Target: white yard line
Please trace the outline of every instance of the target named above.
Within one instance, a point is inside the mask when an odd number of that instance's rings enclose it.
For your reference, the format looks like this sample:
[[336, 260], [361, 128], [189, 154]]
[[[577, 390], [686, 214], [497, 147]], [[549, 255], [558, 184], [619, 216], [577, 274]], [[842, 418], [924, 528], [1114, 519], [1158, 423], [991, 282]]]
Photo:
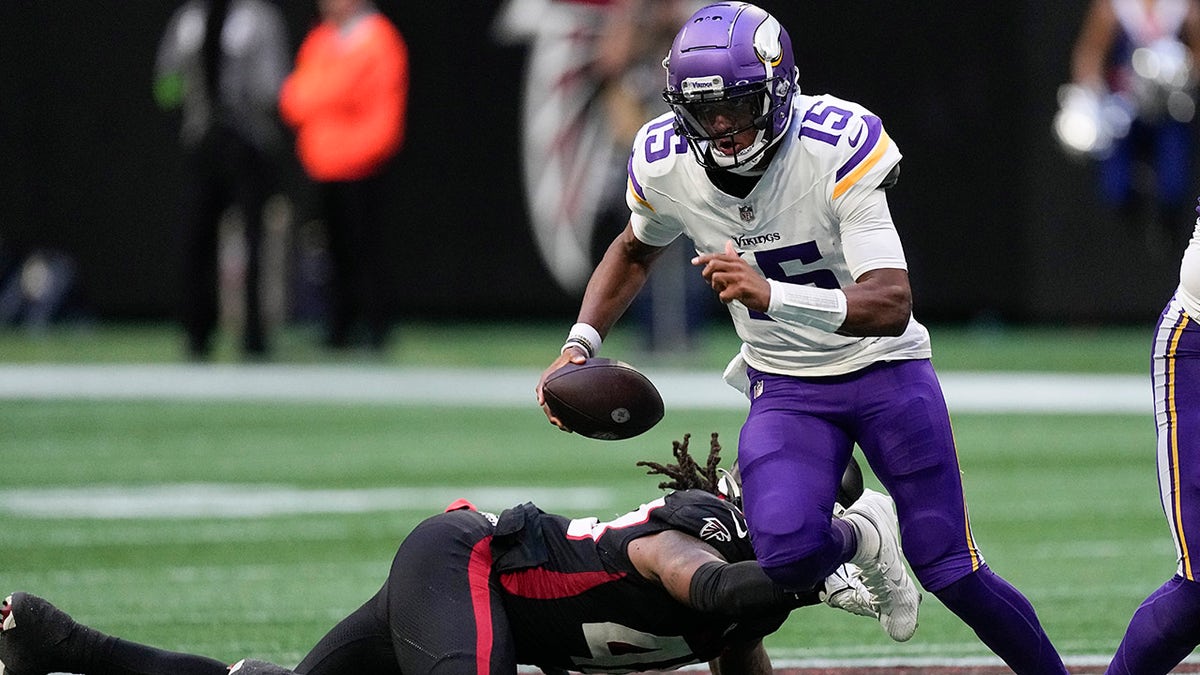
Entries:
[[49, 518], [114, 519], [258, 518], [268, 516], [308, 514], [362, 513], [407, 510], [434, 513], [460, 498], [466, 498], [483, 510], [504, 508], [529, 501], [551, 511], [603, 509], [615, 505], [616, 497], [611, 489], [596, 487], [555, 488], [551, 487], [432, 486], [360, 489], [310, 489], [268, 484], [205, 484], [166, 484], [146, 486], [101, 486], [0, 489], [0, 512], [15, 516]]

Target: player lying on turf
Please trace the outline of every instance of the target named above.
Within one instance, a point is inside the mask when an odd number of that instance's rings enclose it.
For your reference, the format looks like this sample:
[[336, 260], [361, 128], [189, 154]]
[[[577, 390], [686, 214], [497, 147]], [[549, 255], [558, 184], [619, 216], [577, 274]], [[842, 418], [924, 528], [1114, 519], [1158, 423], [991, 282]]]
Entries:
[[[210, 658], [166, 651], [112, 637], [77, 622], [42, 598], [14, 592], [0, 610], [0, 675], [41, 675], [54, 671], [96, 675], [239, 675], [401, 675], [428, 673], [515, 673], [518, 664], [535, 665], [547, 671], [623, 672], [667, 669], [708, 660], [724, 675], [771, 673], [771, 665], [760, 639], [781, 626], [791, 609], [821, 602], [861, 615], [879, 617], [875, 601], [852, 566], [842, 566], [817, 589], [789, 594], [769, 580], [754, 560], [735, 480], [718, 469], [720, 446], [714, 433], [707, 463], [700, 467], [688, 453], [688, 436], [673, 445], [677, 464], [637, 463], [670, 479], [660, 484], [668, 493], [613, 521], [574, 519], [543, 512], [530, 502], [491, 516], [462, 501], [421, 523], [401, 542], [383, 589], [325, 635], [293, 671], [261, 661], [246, 660], [231, 667]], [[843, 504], [862, 495], [861, 471], [853, 460], [845, 472]]]

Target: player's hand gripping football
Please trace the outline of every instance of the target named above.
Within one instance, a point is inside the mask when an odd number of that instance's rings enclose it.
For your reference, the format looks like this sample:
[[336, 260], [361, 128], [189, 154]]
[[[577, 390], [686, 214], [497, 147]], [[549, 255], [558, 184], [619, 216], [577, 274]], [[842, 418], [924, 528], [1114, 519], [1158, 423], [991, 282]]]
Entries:
[[570, 433], [573, 431], [552, 413], [544, 398], [543, 388], [547, 377], [569, 363], [581, 365], [587, 361], [587, 357], [581, 349], [574, 347], [567, 347], [559, 356], [541, 375], [535, 389], [537, 400], [549, 422], [563, 431]]
[[736, 300], [751, 310], [766, 312], [770, 302], [770, 286], [765, 278], [740, 257], [731, 241], [727, 241], [723, 253], [698, 255], [691, 260], [692, 264], [701, 268], [702, 276], [717, 293], [722, 302], [728, 303]]

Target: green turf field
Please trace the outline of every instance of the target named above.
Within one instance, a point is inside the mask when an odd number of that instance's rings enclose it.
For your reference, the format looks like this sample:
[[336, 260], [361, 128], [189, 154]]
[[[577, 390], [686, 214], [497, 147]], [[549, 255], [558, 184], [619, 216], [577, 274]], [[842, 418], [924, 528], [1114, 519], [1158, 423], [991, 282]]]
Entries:
[[[1143, 326], [1100, 328], [1089, 326], [1058, 327], [938, 326], [931, 327], [936, 365], [941, 370], [1037, 370], [1134, 373], [1145, 373], [1153, 317]], [[450, 323], [419, 321], [401, 323], [387, 352], [381, 355], [353, 351], [333, 353], [319, 349], [317, 333], [304, 327], [290, 328], [276, 333], [273, 361], [284, 363], [376, 363], [388, 365], [495, 366], [544, 367], [565, 336], [571, 320], [565, 317], [562, 322]], [[86, 324], [51, 329], [46, 334], [0, 328], [0, 363], [75, 362], [102, 363], [175, 362], [182, 356], [182, 333], [172, 327], [155, 324]], [[605, 355], [616, 356], [640, 366], [653, 365], [723, 368], [740, 344], [726, 321], [721, 320], [699, 334], [692, 348], [681, 352], [645, 350], [636, 325], [619, 324], [605, 341]], [[239, 360], [230, 331], [225, 331], [215, 342], [215, 361], [227, 363]]]
[[[469, 496], [485, 510], [509, 507], [511, 494], [543, 494], [560, 513], [611, 517], [655, 496], [657, 481], [633, 466], [638, 459], [668, 460], [671, 440], [685, 433], [722, 432], [732, 459], [740, 412], [671, 410], [663, 423], [639, 439], [614, 443], [593, 441], [555, 431], [534, 406], [463, 409], [376, 405], [0, 399], [0, 533], [4, 533], [0, 587], [42, 594], [93, 625], [128, 638], [231, 660], [251, 654], [292, 664], [338, 619], [370, 596], [382, 581], [397, 543], [419, 519], [441, 508], [447, 494]], [[1156, 500], [1153, 423], [1148, 415], [1031, 415], [959, 414], [954, 421], [976, 536], [989, 563], [1028, 595], [1064, 655], [1110, 655], [1137, 603], [1174, 571], [1173, 549]], [[998, 331], [933, 329], [937, 365], [943, 370], [1044, 369], [1080, 372], [1143, 373], [1150, 331], [1149, 327], [1102, 331], [1093, 329]], [[896, 646], [870, 621], [821, 607], [798, 611], [767, 644], [777, 658], [924, 657], [984, 656], [989, 652], [929, 595], [914, 640]], [[541, 366], [561, 338], [559, 327], [417, 325], [402, 330], [391, 352], [374, 361], [381, 369], [398, 365]], [[20, 332], [0, 333], [0, 362], [172, 361], [178, 355], [174, 332], [147, 326], [70, 329], [35, 340]], [[723, 365], [729, 341], [716, 332], [696, 353], [662, 360], [715, 369]], [[306, 344], [307, 333], [291, 331], [280, 344], [279, 361], [307, 363], [331, 359]], [[283, 512], [244, 518], [200, 512], [213, 501], [253, 508], [284, 502]], [[610, 355], [638, 354], [641, 363], [661, 362], [615, 336], [605, 347]]]

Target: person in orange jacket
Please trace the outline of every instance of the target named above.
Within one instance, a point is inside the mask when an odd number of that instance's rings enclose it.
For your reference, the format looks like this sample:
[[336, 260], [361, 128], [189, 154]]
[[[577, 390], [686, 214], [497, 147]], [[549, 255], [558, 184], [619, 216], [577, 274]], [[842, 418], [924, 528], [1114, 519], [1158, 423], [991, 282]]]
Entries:
[[320, 215], [326, 225], [331, 266], [330, 291], [326, 345], [343, 349], [354, 342], [356, 322], [363, 319], [368, 346], [378, 350], [385, 346], [390, 322], [385, 285], [386, 263], [382, 241], [383, 173], [403, 145], [408, 91], [408, 48], [398, 29], [368, 0], [318, 0], [322, 21], [307, 34], [298, 52], [294, 69], [282, 86], [279, 105], [282, 118], [296, 133], [296, 152], [307, 175], [317, 184]]

